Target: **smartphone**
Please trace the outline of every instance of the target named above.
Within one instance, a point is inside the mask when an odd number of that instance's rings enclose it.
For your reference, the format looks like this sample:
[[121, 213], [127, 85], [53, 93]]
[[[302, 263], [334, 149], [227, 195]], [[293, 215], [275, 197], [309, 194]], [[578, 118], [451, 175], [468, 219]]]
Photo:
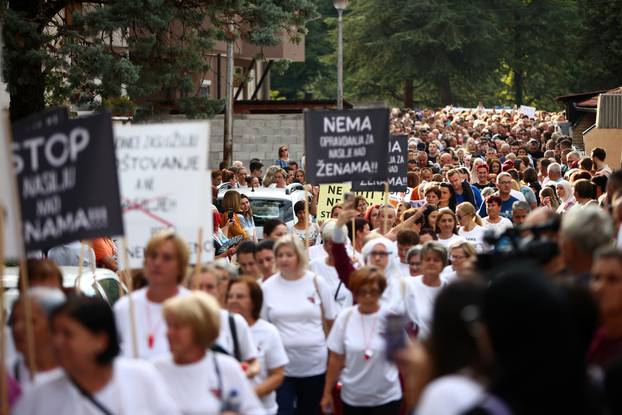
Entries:
[[234, 211], [233, 209], [229, 209], [228, 214], [228, 219], [231, 220], [232, 220], [234, 215]]
[[386, 350], [386, 357], [388, 361], [393, 361], [395, 352], [405, 348], [407, 344], [406, 333], [406, 319], [404, 315], [399, 315], [393, 314], [387, 316], [387, 322], [385, 334]]

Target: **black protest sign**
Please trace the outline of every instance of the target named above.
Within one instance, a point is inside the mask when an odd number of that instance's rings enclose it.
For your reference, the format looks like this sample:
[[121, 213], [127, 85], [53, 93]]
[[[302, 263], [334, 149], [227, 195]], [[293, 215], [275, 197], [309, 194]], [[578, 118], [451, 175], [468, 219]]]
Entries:
[[66, 107], [58, 107], [34, 114], [17, 121], [12, 124], [13, 135], [21, 135], [40, 130], [45, 128], [54, 127], [69, 120], [69, 113]]
[[111, 118], [107, 112], [72, 120], [42, 129], [15, 129], [13, 140], [13, 155], [20, 196], [25, 251], [44, 249], [76, 240], [123, 234], [123, 226]]
[[400, 135], [396, 136], [390, 136], [388, 144], [388, 157], [387, 172], [384, 180], [365, 180], [352, 182], [352, 191], [384, 191], [386, 182], [388, 184], [390, 192], [404, 192], [407, 188], [407, 175], [408, 171], [407, 160], [407, 143], [408, 137], [405, 135]]
[[308, 181], [315, 184], [340, 182], [347, 181], [385, 179], [387, 166], [387, 144], [389, 133], [389, 110], [384, 108], [372, 109], [336, 111], [305, 111], [305, 133], [306, 171]]

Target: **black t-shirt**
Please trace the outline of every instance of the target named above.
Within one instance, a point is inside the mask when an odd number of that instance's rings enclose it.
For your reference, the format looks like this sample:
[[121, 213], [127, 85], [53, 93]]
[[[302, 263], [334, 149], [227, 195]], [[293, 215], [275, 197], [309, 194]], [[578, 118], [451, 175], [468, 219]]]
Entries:
[[489, 182], [484, 184], [476, 183], [472, 183], [473, 186], [477, 187], [480, 191], [484, 189], [485, 188], [490, 187], [494, 189], [496, 189], [496, 187], [493, 182]]

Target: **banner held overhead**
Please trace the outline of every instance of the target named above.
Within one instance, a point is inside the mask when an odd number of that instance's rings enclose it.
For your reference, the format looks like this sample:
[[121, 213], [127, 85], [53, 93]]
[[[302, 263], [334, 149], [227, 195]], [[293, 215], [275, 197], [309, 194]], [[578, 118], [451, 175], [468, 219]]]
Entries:
[[389, 134], [389, 109], [383, 108], [372, 109], [337, 111], [305, 111], [305, 145], [307, 173], [308, 181], [314, 183], [331, 183], [360, 180], [386, 179], [387, 163], [387, 145]]
[[71, 120], [42, 128], [14, 128], [13, 155], [20, 197], [25, 251], [45, 250], [53, 246], [84, 239], [123, 234], [123, 226], [120, 206], [119, 191], [113, 142], [111, 117], [109, 113], [100, 113], [95, 115]]
[[385, 181], [388, 182], [389, 192], [405, 192], [407, 189], [407, 180], [408, 168], [406, 160], [408, 152], [407, 143], [408, 137], [405, 135], [390, 136], [388, 147], [388, 160], [386, 177], [382, 180], [366, 180], [352, 182], [352, 191], [384, 191]]
[[[189, 244], [192, 264], [196, 260], [198, 249], [198, 232], [201, 227], [204, 235], [212, 235], [211, 194], [210, 175], [207, 169], [207, 160], [209, 133], [209, 122], [181, 122], [176, 123], [115, 126], [115, 141], [121, 187], [123, 215], [127, 232], [129, 264], [130, 268], [141, 268], [144, 260], [144, 248], [153, 234], [163, 229], [174, 228]], [[212, 253], [212, 240], [210, 236], [202, 240], [202, 260], [210, 260]]]

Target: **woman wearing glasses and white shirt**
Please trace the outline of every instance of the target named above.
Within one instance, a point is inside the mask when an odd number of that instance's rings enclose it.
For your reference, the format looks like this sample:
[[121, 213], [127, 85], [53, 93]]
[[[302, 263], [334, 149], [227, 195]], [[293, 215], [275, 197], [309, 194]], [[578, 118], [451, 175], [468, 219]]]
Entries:
[[340, 378], [342, 384], [341, 393], [344, 415], [365, 414], [399, 414], [402, 395], [397, 366], [386, 359], [384, 334], [386, 330], [386, 318], [389, 313], [388, 309], [380, 304], [379, 300], [386, 286], [385, 276], [378, 268], [364, 267], [353, 272], [350, 278], [350, 286], [354, 294], [357, 305], [344, 310], [338, 317], [328, 338], [328, 347], [330, 351], [329, 365], [321, 405], [324, 413], [332, 413], [332, 398], [331, 391]]
[[319, 408], [319, 403], [322, 395], [327, 362], [327, 351], [324, 324], [330, 327], [336, 315], [335, 306], [329, 284], [321, 277], [307, 270], [308, 263], [305, 247], [300, 239], [292, 235], [285, 235], [276, 242], [274, 249], [278, 272], [264, 282], [262, 286], [264, 298], [261, 317], [274, 325], [281, 336], [289, 361], [285, 368], [285, 378], [283, 383], [277, 390], [277, 401], [279, 408], [279, 414], [316, 414]]

